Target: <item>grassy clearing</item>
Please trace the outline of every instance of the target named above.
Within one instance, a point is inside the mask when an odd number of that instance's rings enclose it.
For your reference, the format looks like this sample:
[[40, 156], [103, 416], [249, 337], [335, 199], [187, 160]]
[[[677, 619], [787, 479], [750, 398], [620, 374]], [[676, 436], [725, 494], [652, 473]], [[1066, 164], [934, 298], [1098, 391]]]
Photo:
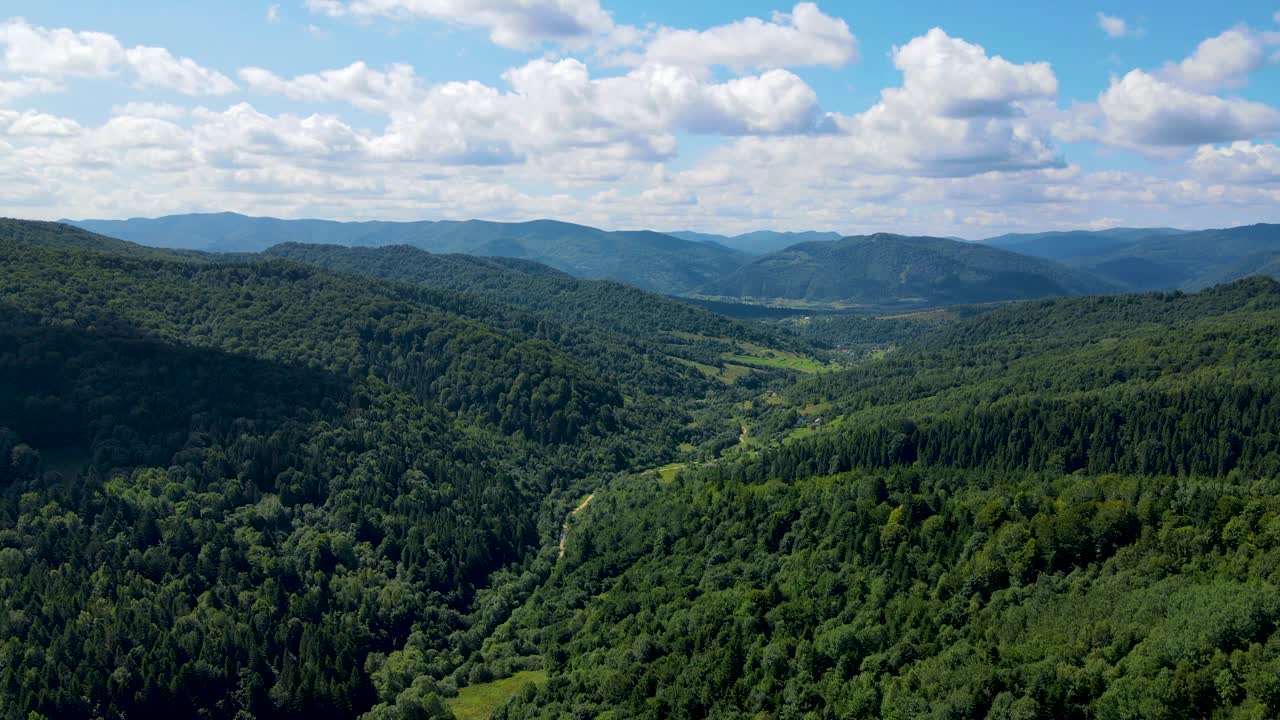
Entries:
[[547, 672], [540, 670], [528, 670], [517, 673], [511, 677], [490, 682], [461, 688], [457, 697], [447, 699], [446, 704], [458, 720], [488, 720], [496, 709], [522, 690], [527, 684], [540, 685], [547, 681]]
[[715, 378], [727, 384], [734, 384], [740, 379], [750, 374], [753, 369], [741, 365], [725, 364], [724, 368], [720, 368], [673, 356], [668, 356], [672, 359], [683, 364], [693, 367], [708, 377]]
[[736, 383], [740, 379], [746, 377], [752, 373], [752, 368], [744, 366], [726, 363], [723, 369], [721, 379], [730, 384]]
[[686, 467], [687, 463], [678, 462], [655, 468], [659, 482], [666, 484], [672, 482], [680, 470]]
[[[816, 373], [836, 370], [841, 367], [836, 363], [825, 364], [800, 354], [785, 350], [780, 350], [745, 341], [722, 337], [711, 337], [675, 331], [674, 335], [688, 340], [715, 341], [732, 346], [734, 350], [726, 351], [721, 357], [725, 362], [747, 367], [784, 369], [804, 373]], [[688, 365], [696, 367], [707, 375], [725, 379], [724, 374], [717, 368], [685, 359], [672, 357]]]
[[727, 353], [723, 356], [725, 360], [753, 366], [785, 369], [803, 373], [814, 373], [830, 371], [838, 369], [838, 365], [821, 363], [813, 359], [793, 352], [773, 349], [745, 341], [738, 341], [736, 344], [740, 351], [739, 353]]

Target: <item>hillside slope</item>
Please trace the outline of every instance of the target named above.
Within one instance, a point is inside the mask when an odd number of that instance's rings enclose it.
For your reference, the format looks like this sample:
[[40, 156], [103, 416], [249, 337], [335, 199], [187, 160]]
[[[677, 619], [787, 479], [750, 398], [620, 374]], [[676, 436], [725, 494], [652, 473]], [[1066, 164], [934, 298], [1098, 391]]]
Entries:
[[564, 508], [608, 472], [665, 462], [696, 430], [680, 407], [598, 374], [569, 345], [538, 337], [537, 325], [480, 298], [341, 274], [285, 260], [196, 262], [46, 224], [0, 225], [0, 481], [0, 707], [52, 717], [147, 717], [170, 712], [189, 717], [351, 718], [386, 700], [429, 712], [445, 688], [414, 685], [386, 665], [401, 652], [448, 673], [550, 568]]
[[815, 352], [808, 344], [761, 325], [734, 321], [683, 302], [613, 281], [581, 280], [528, 261], [432, 253], [406, 246], [360, 248], [292, 243], [271, 248], [265, 254], [340, 271], [434, 288], [461, 292], [526, 317], [525, 325], [623, 387], [631, 395], [637, 390], [654, 397], [701, 397], [707, 394], [706, 376], [758, 381], [775, 374], [768, 362], [771, 357], [811, 358]]
[[575, 715], [616, 717], [1071, 718], [1275, 717], [1280, 711], [1280, 522], [1280, 284], [1257, 279], [1203, 293], [1061, 299], [1012, 304], [944, 328], [920, 347], [803, 383], [787, 396], [797, 406], [820, 401], [835, 418], [822, 430], [738, 460], [685, 469], [670, 479], [650, 474], [620, 479], [598, 493], [569, 533], [564, 560], [548, 582], [486, 644], [471, 666], [498, 672], [533, 665], [550, 673], [545, 686], [516, 695], [494, 717], [499, 720]]
[[1048, 261], [980, 245], [938, 238], [878, 234], [826, 242], [804, 243], [753, 261], [722, 280], [705, 286], [702, 293], [720, 297], [800, 300], [819, 303], [841, 303], [883, 306], [901, 305], [935, 305], [1003, 301], [1048, 296], [1107, 292], [1112, 288], [1106, 283]]

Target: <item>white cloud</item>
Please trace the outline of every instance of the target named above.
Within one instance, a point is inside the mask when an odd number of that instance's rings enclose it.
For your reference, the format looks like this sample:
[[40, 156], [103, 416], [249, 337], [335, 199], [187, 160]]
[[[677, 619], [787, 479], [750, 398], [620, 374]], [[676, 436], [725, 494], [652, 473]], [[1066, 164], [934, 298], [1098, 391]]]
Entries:
[[1188, 166], [1198, 175], [1213, 181], [1251, 184], [1256, 183], [1280, 183], [1280, 146], [1273, 144], [1256, 144], [1246, 141], [1239, 141], [1225, 147], [1201, 146], [1188, 162]]
[[172, 120], [183, 118], [190, 114], [190, 108], [170, 103], [131, 102], [111, 107], [111, 113], [114, 117], [124, 115], [128, 116], [149, 117]]
[[24, 77], [12, 80], [0, 79], [0, 104], [4, 104], [20, 98], [38, 94], [44, 94], [56, 92], [62, 89], [59, 84], [46, 78]]
[[[1268, 218], [1280, 202], [1277, 146], [1256, 141], [1280, 130], [1274, 108], [1196, 91], [1239, 83], [1256, 61], [1206, 46], [1176, 67], [1177, 81], [1162, 70], [1136, 71], [1114, 81], [1095, 103], [1075, 103], [1059, 111], [1058, 82], [1047, 62], [1013, 62], [936, 28], [891, 51], [902, 79], [862, 113], [826, 114], [815, 90], [783, 66], [842, 65], [856, 56], [857, 44], [846, 24], [803, 2], [786, 15], [730, 23], [699, 32], [596, 23], [553, 32], [515, 23], [513, 14], [600, 7], [596, 3], [349, 0], [311, 3], [313, 7], [340, 15], [434, 18], [498, 33], [500, 24], [522, 42], [556, 41], [558, 53], [632, 52], [629, 64], [599, 75], [573, 57], [545, 55], [507, 71], [500, 82], [429, 82], [408, 65], [369, 66], [366, 62], [294, 76], [246, 66], [235, 79], [247, 90], [277, 98], [270, 113], [244, 102], [210, 109], [157, 102], [163, 95], [123, 96], [101, 125], [10, 106], [20, 96], [55, 91], [75, 78], [116, 78], [116, 84], [199, 93], [226, 92], [233, 81], [160, 48], [127, 48], [110, 35], [33, 27], [19, 20], [0, 24], [0, 115], [0, 212], [28, 216], [124, 216], [227, 209], [268, 215], [352, 218], [481, 217], [518, 220], [549, 216], [609, 227], [696, 228], [730, 232], [764, 227], [948, 234], [1125, 224], [1200, 224], [1205, 217]], [[1180, 158], [1199, 146], [1180, 172], [1161, 177], [1121, 171], [1086, 172], [1063, 161], [1049, 141], [1049, 133], [1063, 140], [1109, 143], [1150, 153], [1164, 147]], [[695, 156], [676, 141], [684, 132], [729, 138]], [[352, 113], [342, 103], [374, 114]]]
[[552, 60], [538, 59], [503, 74], [511, 89], [505, 92], [476, 82], [439, 84], [426, 89], [417, 105], [393, 110], [387, 131], [371, 143], [374, 154], [385, 159], [432, 159], [438, 162], [472, 164], [507, 164], [558, 153], [576, 153], [579, 162], [586, 162], [582, 153], [599, 156], [610, 169], [619, 161], [656, 162], [675, 153], [674, 131], [726, 135], [803, 133], [820, 129], [824, 116], [818, 107], [816, 93], [798, 77], [782, 69], [713, 84], [688, 68], [645, 65], [619, 77], [592, 78], [586, 65], [575, 59]]
[[1111, 38], [1119, 38], [1125, 36], [1129, 31], [1126, 21], [1122, 18], [1108, 15], [1102, 12], [1098, 12], [1097, 17], [1100, 28]]
[[1184, 146], [1223, 142], [1264, 136], [1280, 131], [1280, 111], [1265, 105], [1240, 99], [1227, 99], [1186, 90], [1140, 70], [1133, 70], [1120, 79], [1113, 78], [1111, 85], [1100, 97], [1098, 104], [1105, 122], [1104, 139], [1114, 144], [1129, 147], [1156, 146]]
[[261, 113], [247, 103], [239, 103], [220, 113], [199, 107], [193, 113], [193, 144], [202, 159], [212, 165], [225, 167], [254, 166], [266, 158], [287, 158], [292, 162], [307, 164], [318, 162], [339, 162], [360, 158], [368, 145], [368, 138], [336, 116], [316, 114], [304, 117], [288, 114], [274, 116]]
[[600, 6], [598, 0], [348, 0], [306, 0], [307, 8], [334, 17], [349, 15], [358, 17], [425, 18], [464, 26], [481, 27], [489, 30], [491, 40], [500, 46], [519, 49], [528, 48], [542, 41], [562, 41], [606, 33], [613, 27], [613, 20]]
[[1259, 69], [1268, 62], [1267, 46], [1280, 44], [1280, 33], [1256, 33], [1245, 27], [1238, 27], [1201, 42], [1193, 54], [1180, 62], [1167, 64], [1161, 71], [1161, 77], [1193, 90], [1212, 91], [1222, 88], [1243, 86], [1248, 75]]
[[266, 22], [273, 24], [280, 22], [280, 4], [276, 4], [272, 4], [268, 6], [265, 15]]
[[[66, 77], [102, 78], [111, 76], [124, 67], [131, 70], [140, 86], [166, 89], [189, 95], [222, 95], [236, 90], [235, 84], [224, 75], [201, 66], [189, 58], [174, 57], [167, 49], [141, 46], [126, 50], [114, 36], [97, 32], [79, 32], [64, 28], [45, 28], [31, 25], [19, 18], [0, 23], [0, 44], [3, 48], [1, 70], [12, 74], [44, 79], [50, 83]], [[45, 84], [44, 89], [53, 89], [53, 85]]]
[[0, 24], [0, 44], [3, 48], [3, 70], [10, 73], [37, 77], [56, 78], [69, 76], [78, 77], [102, 77], [110, 75], [125, 59], [124, 49], [116, 38], [109, 34], [96, 32], [77, 32], [66, 28], [51, 29], [30, 25], [20, 17]]
[[190, 96], [213, 95], [224, 95], [238, 90], [236, 84], [224, 75], [201, 66], [189, 58], [176, 58], [167, 49], [141, 46], [126, 51], [127, 62], [138, 77], [138, 82], [141, 86], [167, 89]]
[[34, 111], [17, 112], [0, 110], [0, 134], [15, 136], [42, 137], [65, 137], [77, 134], [81, 131], [80, 125], [72, 120]]
[[711, 152], [704, 161], [679, 177], [698, 185], [735, 183], [746, 177], [758, 178], [762, 188], [772, 184], [806, 184], [819, 177], [835, 182], [862, 182], [868, 174], [935, 177], [966, 177], [993, 171], [1006, 172], [1058, 166], [1062, 163], [1028, 110], [1056, 99], [1057, 82], [1050, 68], [1044, 63], [1016, 64], [986, 54], [984, 49], [935, 29], [894, 51], [893, 61], [903, 74], [903, 86], [882, 91], [880, 102], [859, 116], [829, 116], [832, 133], [780, 138], [748, 137]]
[[693, 66], [721, 65], [736, 68], [776, 68], [818, 65], [840, 67], [858, 59], [857, 41], [844, 20], [826, 15], [814, 3], [804, 2], [796, 5], [790, 14], [775, 13], [769, 22], [755, 17], [702, 31], [662, 28], [657, 31], [644, 52], [644, 58], [651, 63]]
[[393, 64], [384, 71], [372, 70], [363, 62], [356, 62], [344, 68], [297, 76], [289, 79], [284, 79], [265, 69], [253, 67], [240, 69], [239, 76], [252, 91], [266, 95], [281, 95], [291, 99], [316, 102], [333, 101], [345, 102], [360, 108], [373, 111], [386, 111], [393, 107], [413, 104], [420, 92], [414, 69], [407, 64]]
[[1020, 114], [1019, 102], [1055, 99], [1057, 92], [1057, 82], [1049, 63], [1012, 64], [999, 56], [988, 57], [982, 47], [947, 35], [942, 29], [934, 28], [925, 35], [914, 39], [893, 53], [894, 65], [905, 75], [902, 90], [885, 90], [885, 96], [895, 103], [908, 104], [950, 118], [985, 117], [1006, 117]]

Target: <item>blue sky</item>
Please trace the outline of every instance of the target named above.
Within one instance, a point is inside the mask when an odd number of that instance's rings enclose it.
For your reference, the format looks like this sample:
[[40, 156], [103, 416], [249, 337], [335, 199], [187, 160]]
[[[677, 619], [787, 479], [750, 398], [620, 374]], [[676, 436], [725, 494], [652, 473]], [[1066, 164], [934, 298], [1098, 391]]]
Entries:
[[612, 228], [694, 229], [729, 233], [761, 228], [916, 232], [977, 237], [1011, 231], [1139, 225], [1221, 226], [1280, 219], [1280, 2], [1184, 3], [913, 2], [903, 7], [859, 2], [621, 2], [606, 0], [285, 0], [279, 3], [17, 2], [0, 14], [0, 214], [23, 217], [122, 217], [223, 210], [288, 217], [419, 219], [475, 217], [504, 220], [552, 217]]

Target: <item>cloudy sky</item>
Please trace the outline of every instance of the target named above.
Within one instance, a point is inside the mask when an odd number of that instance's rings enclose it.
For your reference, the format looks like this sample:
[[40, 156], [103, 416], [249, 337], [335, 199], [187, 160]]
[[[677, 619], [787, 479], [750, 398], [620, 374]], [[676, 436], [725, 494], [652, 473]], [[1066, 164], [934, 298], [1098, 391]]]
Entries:
[[1009, 231], [1136, 226], [1218, 227], [1280, 219], [1280, 1], [1049, 3], [914, 0], [910, 3], [566, 0], [290, 0], [255, 2], [8, 0], [0, 16], [0, 215], [34, 218], [113, 218], [227, 210], [259, 215], [344, 219], [561, 218], [607, 228], [691, 229], [729, 233], [757, 229], [912, 232], [977, 238]]

